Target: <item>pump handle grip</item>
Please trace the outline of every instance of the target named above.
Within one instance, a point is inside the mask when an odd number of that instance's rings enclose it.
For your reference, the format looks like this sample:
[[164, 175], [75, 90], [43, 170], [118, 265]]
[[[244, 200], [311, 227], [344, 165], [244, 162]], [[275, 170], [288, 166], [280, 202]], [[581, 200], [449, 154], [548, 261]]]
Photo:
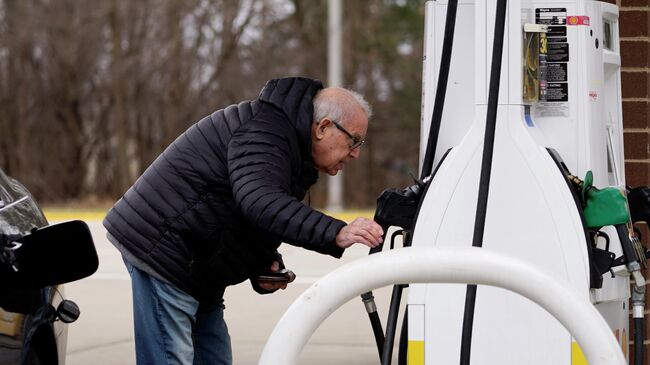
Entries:
[[384, 233], [384, 235], [380, 244], [370, 249], [369, 254], [374, 254], [382, 251], [383, 249], [384, 244], [388, 238], [387, 232], [390, 226], [391, 225], [385, 224], [383, 224], [377, 221], [376, 217], [374, 218], [375, 222], [377, 222], [381, 227]]

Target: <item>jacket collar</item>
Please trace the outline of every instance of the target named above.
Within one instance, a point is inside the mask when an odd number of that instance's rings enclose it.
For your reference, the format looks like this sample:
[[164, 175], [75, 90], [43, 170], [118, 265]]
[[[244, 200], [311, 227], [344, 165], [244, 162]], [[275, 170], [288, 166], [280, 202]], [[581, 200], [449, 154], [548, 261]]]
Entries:
[[282, 110], [287, 117], [296, 129], [301, 150], [304, 156], [307, 160], [311, 161], [311, 127], [313, 120], [313, 99], [318, 91], [324, 87], [320, 81], [302, 77], [288, 77], [268, 81], [266, 85], [261, 91], [258, 100], [272, 104]]

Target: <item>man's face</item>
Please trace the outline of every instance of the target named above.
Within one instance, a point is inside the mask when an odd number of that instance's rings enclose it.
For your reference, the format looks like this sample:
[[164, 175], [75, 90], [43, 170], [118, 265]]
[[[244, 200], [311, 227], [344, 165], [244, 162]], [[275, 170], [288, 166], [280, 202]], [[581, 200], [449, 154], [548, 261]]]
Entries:
[[359, 108], [355, 112], [350, 114], [346, 120], [339, 121], [330, 119], [329, 117], [324, 118], [312, 125], [312, 157], [317, 170], [333, 176], [343, 169], [345, 164], [350, 160], [359, 157], [361, 146], [355, 146], [365, 139], [368, 125], [368, 120], [363, 109]]

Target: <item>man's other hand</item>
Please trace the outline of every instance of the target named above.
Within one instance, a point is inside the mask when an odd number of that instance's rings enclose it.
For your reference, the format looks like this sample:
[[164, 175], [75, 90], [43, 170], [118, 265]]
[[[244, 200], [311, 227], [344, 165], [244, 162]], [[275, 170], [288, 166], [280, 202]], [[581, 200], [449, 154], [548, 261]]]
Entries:
[[[265, 290], [270, 291], [274, 291], [278, 289], [283, 289], [283, 290], [287, 288], [287, 283], [279, 283], [259, 282], [258, 280], [257, 284]], [[278, 261], [274, 261], [270, 268], [270, 271], [275, 272], [279, 271], [280, 269], [280, 265]]]
[[359, 217], [341, 229], [336, 237], [336, 243], [339, 248], [347, 248], [356, 243], [360, 243], [372, 248], [378, 246], [382, 241], [382, 237], [384, 233], [381, 227], [374, 221], [363, 217]]

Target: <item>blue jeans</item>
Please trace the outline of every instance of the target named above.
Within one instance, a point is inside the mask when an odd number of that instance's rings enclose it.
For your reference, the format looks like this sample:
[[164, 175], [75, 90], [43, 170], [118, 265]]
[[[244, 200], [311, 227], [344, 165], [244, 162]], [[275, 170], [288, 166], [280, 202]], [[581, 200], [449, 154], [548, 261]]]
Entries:
[[136, 356], [136, 364], [141, 365], [175, 365], [232, 364], [232, 356], [230, 338], [223, 316], [223, 305], [204, 308], [196, 299], [172, 285], [162, 282], [142, 271], [125, 261], [132, 283]]

